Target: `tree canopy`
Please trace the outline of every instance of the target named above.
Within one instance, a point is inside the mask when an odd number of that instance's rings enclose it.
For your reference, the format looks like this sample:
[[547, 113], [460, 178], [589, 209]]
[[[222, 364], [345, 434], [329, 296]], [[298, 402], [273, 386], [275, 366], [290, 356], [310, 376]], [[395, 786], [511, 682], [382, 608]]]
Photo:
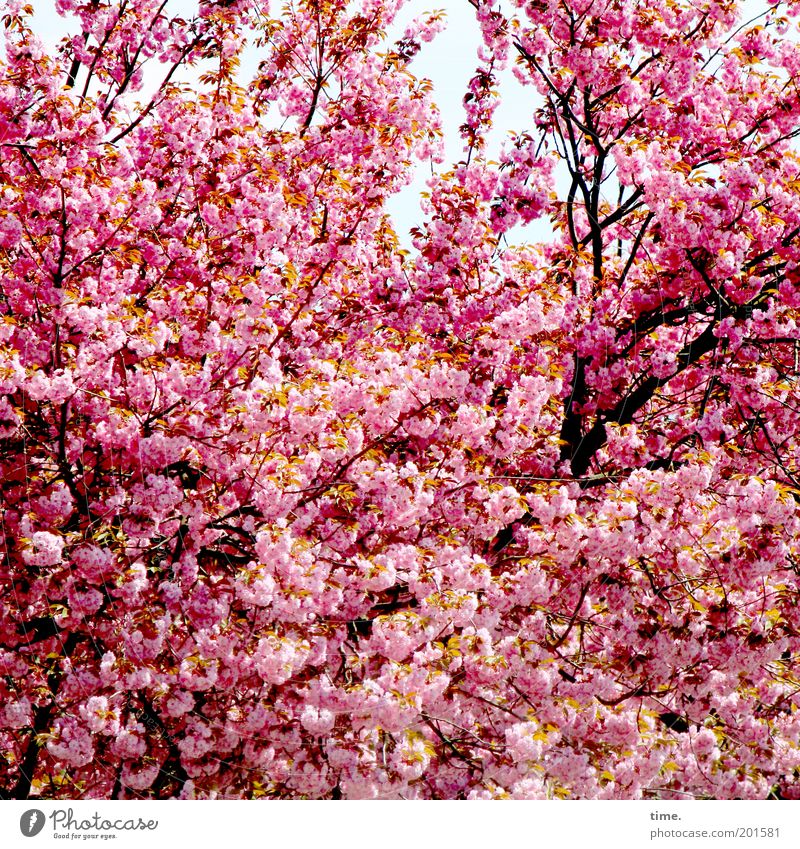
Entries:
[[[414, 76], [414, 58], [444, 23], [440, 14], [423, 15], [394, 44], [386, 41], [398, 0], [294, 0], [280, 9], [254, 0], [201, 3], [195, 16], [180, 17], [162, 0], [57, 0], [67, 35], [56, 52], [46, 51], [22, 2], [3, 0], [4, 49], [0, 61], [0, 792], [6, 798], [761, 798], [798, 796], [800, 537], [798, 468], [800, 253], [800, 58], [796, 2], [778, 2], [750, 22], [732, 0], [522, 0], [500, 4], [470, 0], [484, 40], [464, 99], [463, 158], [433, 175], [410, 246], [399, 240], [385, 205], [441, 147], [441, 127], [430, 84]], [[497, 160], [488, 159], [486, 141], [508, 67], [530, 92], [530, 109]], [[552, 238], [525, 242], [507, 235], [536, 220], [550, 222]], [[238, 70], [245, 43], [257, 45], [260, 64], [251, 80]]]

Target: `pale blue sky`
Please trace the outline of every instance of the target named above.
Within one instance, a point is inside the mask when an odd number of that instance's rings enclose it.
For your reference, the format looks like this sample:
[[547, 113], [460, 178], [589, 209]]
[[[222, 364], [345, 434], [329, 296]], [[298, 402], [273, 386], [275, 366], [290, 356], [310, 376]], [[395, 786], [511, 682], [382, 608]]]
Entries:
[[[480, 32], [474, 16], [474, 10], [467, 0], [440, 0], [431, 4], [411, 1], [400, 13], [397, 30], [401, 33], [407, 23], [423, 11], [442, 9], [447, 13], [447, 27], [430, 43], [425, 45], [412, 64], [411, 70], [417, 77], [430, 79], [433, 83], [435, 100], [442, 116], [446, 154], [445, 161], [440, 167], [446, 169], [463, 158], [463, 144], [458, 129], [464, 121], [463, 100], [469, 81], [478, 65], [477, 52], [480, 42]], [[493, 131], [489, 139], [487, 155], [491, 159], [497, 155], [510, 130], [521, 130], [528, 124], [536, 106], [534, 91], [521, 86], [509, 68], [500, 75], [499, 82], [503, 97], [494, 117]], [[403, 237], [411, 226], [419, 221], [418, 193], [425, 189], [425, 180], [430, 177], [430, 168], [420, 165], [414, 183], [390, 202], [389, 207], [399, 234]]]

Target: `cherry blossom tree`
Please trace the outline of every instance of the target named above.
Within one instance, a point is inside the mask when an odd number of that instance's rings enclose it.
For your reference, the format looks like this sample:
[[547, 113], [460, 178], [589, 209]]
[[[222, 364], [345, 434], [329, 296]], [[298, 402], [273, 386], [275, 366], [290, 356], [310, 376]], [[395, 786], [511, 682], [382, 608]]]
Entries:
[[[432, 176], [410, 247], [402, 248], [385, 204], [411, 180], [416, 162], [441, 161], [441, 126], [429, 83], [413, 75], [415, 56], [445, 23], [440, 14], [423, 14], [397, 42], [385, 37], [401, 5], [397, 0], [293, 0], [280, 10], [254, 0], [201, 3], [195, 15], [181, 17], [159, 0], [57, 0], [67, 35], [56, 52], [47, 52], [20, 0], [3, 0], [0, 131], [0, 788], [5, 798], [792, 798], [800, 788], [800, 535], [798, 310], [800, 306], [800, 64], [795, 1], [775, 3], [750, 22], [734, 0], [532, 0], [464, 5], [480, 26], [483, 42], [464, 102], [463, 159]], [[530, 93], [530, 108], [499, 157], [490, 160], [491, 122], [510, 68]], [[256, 48], [260, 63], [251, 80], [240, 68], [243, 50]], [[551, 239], [526, 237], [533, 221], [550, 222]]]

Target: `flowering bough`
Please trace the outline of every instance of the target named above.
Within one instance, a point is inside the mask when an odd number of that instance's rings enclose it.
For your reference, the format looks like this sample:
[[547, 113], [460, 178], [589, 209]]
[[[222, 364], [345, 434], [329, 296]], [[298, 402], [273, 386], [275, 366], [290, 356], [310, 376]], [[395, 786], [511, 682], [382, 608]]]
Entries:
[[[800, 126], [795, 2], [779, 3], [748, 23], [729, 0], [473, 2], [483, 42], [465, 100], [464, 160], [432, 178], [411, 251], [400, 248], [385, 202], [410, 181], [414, 161], [441, 158], [440, 127], [429, 84], [412, 76], [413, 58], [443, 23], [424, 15], [391, 47], [384, 37], [401, 4], [387, 0], [302, 0], [277, 13], [251, 0], [202, 5], [189, 20], [153, 0], [58, 0], [69, 35], [51, 56], [31, 29], [29, 7], [5, 0], [0, 89], [0, 606], [0, 791], [6, 798], [298, 798], [793, 797], [800, 768], [798, 382], [800, 160], [793, 142]], [[530, 116], [495, 162], [485, 152], [501, 74], [509, 65], [531, 94]], [[509, 229], [539, 219], [551, 221], [553, 238], [509, 248]], [[238, 66], [248, 38], [259, 50], [258, 72], [244, 83]]]

